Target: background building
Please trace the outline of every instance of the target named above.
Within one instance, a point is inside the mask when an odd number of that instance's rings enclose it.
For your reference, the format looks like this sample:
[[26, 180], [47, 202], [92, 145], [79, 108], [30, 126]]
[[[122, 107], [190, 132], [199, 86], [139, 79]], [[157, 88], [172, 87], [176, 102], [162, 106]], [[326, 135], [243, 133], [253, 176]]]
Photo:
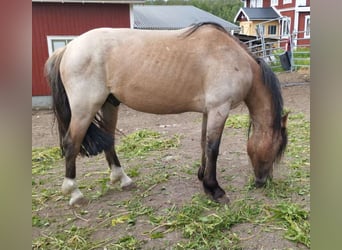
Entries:
[[32, 0], [32, 97], [32, 106], [43, 106], [50, 101], [50, 91], [44, 76], [44, 65], [49, 55], [56, 49], [65, 45], [75, 37], [89, 30], [99, 27], [124, 27], [128, 28], [133, 26], [134, 21], [133, 8], [133, 3], [143, 3], [145, 0], [122, 0], [118, 1], [108, 0]]

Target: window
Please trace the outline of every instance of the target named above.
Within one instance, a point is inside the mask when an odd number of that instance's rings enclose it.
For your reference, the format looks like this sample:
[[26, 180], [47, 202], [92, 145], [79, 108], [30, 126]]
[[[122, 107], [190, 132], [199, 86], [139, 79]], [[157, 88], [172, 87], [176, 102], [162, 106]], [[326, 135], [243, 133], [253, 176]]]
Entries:
[[309, 38], [310, 36], [310, 16], [308, 15], [306, 16], [305, 17], [305, 23], [304, 36], [305, 38]]
[[277, 6], [278, 4], [278, 0], [271, 0], [271, 6]]
[[256, 26], [256, 32], [258, 37], [263, 37], [265, 33], [265, 25], [259, 24]]
[[290, 29], [291, 19], [288, 17], [287, 17], [283, 19], [282, 22], [282, 28], [281, 35], [284, 37], [286, 37], [290, 35]]
[[291, 4], [292, 2], [292, 0], [283, 0], [283, 4]]
[[56, 49], [63, 47], [66, 45], [76, 37], [77, 36], [48, 36], [47, 38], [48, 46], [48, 51], [50, 56]]
[[250, 3], [250, 8], [262, 8], [263, 7], [262, 0], [251, 0]]
[[306, 6], [306, 0], [297, 0], [297, 6]]
[[276, 35], [277, 33], [277, 26], [275, 25], [269, 25], [268, 28], [268, 34], [271, 35]]

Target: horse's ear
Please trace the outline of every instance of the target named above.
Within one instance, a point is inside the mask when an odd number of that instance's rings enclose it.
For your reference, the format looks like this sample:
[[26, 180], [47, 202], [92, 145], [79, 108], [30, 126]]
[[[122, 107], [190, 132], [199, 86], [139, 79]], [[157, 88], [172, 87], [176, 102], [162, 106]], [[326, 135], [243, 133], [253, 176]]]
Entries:
[[285, 113], [282, 117], [281, 122], [281, 128], [286, 128], [287, 127], [287, 123], [288, 117], [289, 112]]

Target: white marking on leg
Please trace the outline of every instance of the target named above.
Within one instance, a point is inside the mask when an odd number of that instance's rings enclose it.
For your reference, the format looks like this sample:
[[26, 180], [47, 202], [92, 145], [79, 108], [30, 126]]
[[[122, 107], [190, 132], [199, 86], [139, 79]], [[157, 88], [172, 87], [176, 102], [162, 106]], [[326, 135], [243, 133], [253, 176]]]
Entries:
[[120, 180], [121, 180], [122, 174], [123, 172], [121, 168], [120, 167], [112, 166], [111, 169], [112, 170], [110, 176], [110, 180], [112, 184], [114, 184]]
[[71, 197], [69, 201], [69, 205], [73, 206], [78, 201], [84, 197], [82, 193], [78, 188], [77, 185], [76, 180], [68, 178], [65, 178], [62, 185], [62, 193], [65, 195], [71, 194]]
[[121, 187], [126, 187], [132, 184], [133, 182], [131, 178], [127, 176], [122, 167], [112, 166], [112, 170], [110, 176], [111, 183], [113, 184], [119, 181], [119, 179], [121, 183]]

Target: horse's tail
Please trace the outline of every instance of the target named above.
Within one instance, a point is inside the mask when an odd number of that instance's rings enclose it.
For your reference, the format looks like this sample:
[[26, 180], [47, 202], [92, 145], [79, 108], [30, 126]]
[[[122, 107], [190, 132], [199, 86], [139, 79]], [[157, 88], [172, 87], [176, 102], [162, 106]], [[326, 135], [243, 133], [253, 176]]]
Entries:
[[69, 102], [61, 79], [59, 67], [60, 63], [65, 51], [65, 47], [59, 50], [58, 50], [46, 61], [45, 66], [45, 75], [48, 82], [51, 90], [52, 100], [52, 109], [54, 113], [55, 117], [57, 121], [59, 136], [60, 147], [64, 156], [63, 145], [63, 139], [68, 129], [70, 121], [71, 116], [71, 112]]
[[[60, 147], [64, 156], [63, 140], [68, 130], [71, 118], [71, 111], [68, 98], [60, 74], [60, 64], [66, 48], [65, 47], [55, 52], [47, 61], [45, 64], [45, 74], [51, 90], [52, 98], [52, 107], [58, 126]], [[114, 136], [99, 127], [105, 128], [102, 117], [98, 114], [94, 119], [87, 131], [82, 143], [79, 154], [87, 156], [96, 155], [104, 150], [107, 150], [114, 146]]]

